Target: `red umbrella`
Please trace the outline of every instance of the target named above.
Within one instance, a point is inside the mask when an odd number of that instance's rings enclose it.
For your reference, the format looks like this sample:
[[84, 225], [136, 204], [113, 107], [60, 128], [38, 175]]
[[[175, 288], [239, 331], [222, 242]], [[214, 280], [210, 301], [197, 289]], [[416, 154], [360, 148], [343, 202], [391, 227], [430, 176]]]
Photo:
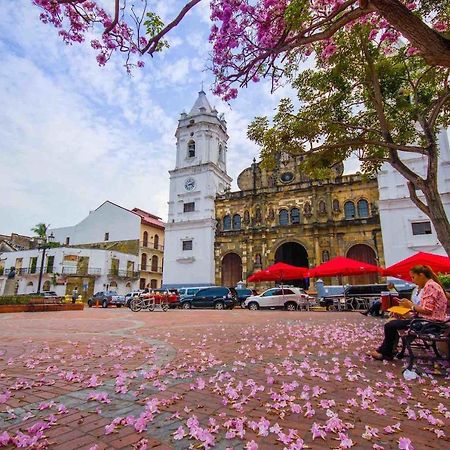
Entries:
[[317, 278], [322, 277], [342, 276], [349, 275], [361, 275], [371, 273], [381, 272], [382, 268], [374, 265], [343, 257], [336, 257], [314, 268], [309, 271], [309, 276]]
[[248, 282], [265, 281], [283, 281], [290, 280], [301, 279], [306, 277], [308, 272], [308, 268], [294, 266], [280, 262], [270, 266], [264, 270], [259, 271], [255, 273], [248, 277]]
[[430, 266], [435, 273], [450, 273], [450, 258], [448, 257], [423, 252], [419, 252], [383, 270], [383, 275], [396, 277], [407, 281], [411, 281], [411, 278], [409, 274], [410, 269], [416, 265], [423, 265]]

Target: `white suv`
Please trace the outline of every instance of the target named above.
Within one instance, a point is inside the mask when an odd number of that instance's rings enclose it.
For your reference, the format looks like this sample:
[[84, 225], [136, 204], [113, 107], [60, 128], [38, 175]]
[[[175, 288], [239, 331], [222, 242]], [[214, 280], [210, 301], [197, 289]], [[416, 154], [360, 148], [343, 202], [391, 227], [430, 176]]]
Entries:
[[242, 306], [251, 310], [256, 310], [264, 308], [283, 308], [289, 311], [292, 311], [303, 308], [309, 310], [309, 306], [314, 302], [314, 298], [305, 293], [304, 289], [293, 287], [284, 287], [282, 288], [279, 287], [273, 288], [267, 290], [260, 295], [247, 297]]

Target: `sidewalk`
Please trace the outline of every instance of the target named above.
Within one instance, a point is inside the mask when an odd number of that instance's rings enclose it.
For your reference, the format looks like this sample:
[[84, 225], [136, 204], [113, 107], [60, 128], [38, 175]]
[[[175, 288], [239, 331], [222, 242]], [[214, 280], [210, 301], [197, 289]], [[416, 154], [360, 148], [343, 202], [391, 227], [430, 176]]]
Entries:
[[249, 311], [237, 309], [230, 311], [181, 311], [133, 313], [123, 309], [88, 309], [77, 312], [4, 314], [0, 319], [0, 445], [58, 449], [141, 449], [232, 448], [271, 449], [386, 448], [442, 449], [450, 447], [447, 435], [450, 423], [450, 381], [440, 377], [405, 382], [402, 377], [402, 361], [379, 363], [364, 356], [379, 341], [383, 321], [351, 313]]

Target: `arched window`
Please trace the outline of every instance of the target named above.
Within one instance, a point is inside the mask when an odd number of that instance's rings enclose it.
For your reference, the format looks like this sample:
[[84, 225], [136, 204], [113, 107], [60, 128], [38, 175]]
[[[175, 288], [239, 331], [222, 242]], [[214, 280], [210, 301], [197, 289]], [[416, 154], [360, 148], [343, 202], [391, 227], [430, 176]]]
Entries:
[[227, 231], [231, 230], [232, 226], [231, 220], [231, 216], [229, 215], [225, 215], [223, 219], [223, 231]]
[[351, 201], [347, 201], [344, 205], [345, 218], [347, 219], [351, 219], [355, 218], [355, 206], [353, 202]]
[[152, 256], [151, 264], [151, 268], [152, 272], [157, 272], [158, 270], [158, 256], [154, 255], [155, 256]]
[[219, 144], [218, 160], [219, 162], [223, 162], [224, 160], [224, 154], [222, 144]]
[[257, 223], [261, 222], [262, 218], [261, 209], [258, 207], [257, 206], [255, 213], [255, 219]]
[[334, 199], [332, 204], [333, 206], [332, 205], [333, 209], [333, 212], [339, 212], [340, 210], [340, 206], [339, 201], [338, 199]]
[[298, 208], [293, 208], [290, 213], [291, 219], [291, 224], [299, 224], [300, 222], [300, 212]]
[[357, 207], [358, 211], [358, 215], [360, 218], [364, 218], [369, 217], [369, 207], [368, 202], [364, 199], [362, 199], [358, 201]]
[[322, 199], [319, 203], [319, 207], [318, 205], [319, 210], [319, 214], [323, 215], [326, 214], [327, 210], [326, 212], [326, 205], [324, 201]]
[[159, 237], [156, 233], [154, 236], [154, 249], [158, 249], [159, 247]]
[[236, 230], [240, 230], [241, 228], [241, 216], [239, 214], [235, 214], [234, 216], [233, 214], [233, 229]]
[[144, 231], [143, 236], [143, 246], [146, 247], [148, 246], [148, 232], [146, 231]]
[[188, 157], [191, 158], [195, 157], [195, 141], [192, 140], [188, 142]]
[[328, 250], [324, 250], [322, 253], [322, 262], [326, 262], [329, 261], [330, 257], [329, 255], [329, 251]]
[[50, 281], [48, 280], [44, 282], [42, 290], [45, 291], [50, 291]]
[[289, 214], [287, 210], [284, 209], [279, 211], [279, 224], [282, 225], [288, 225], [289, 223]]
[[244, 223], [247, 224], [250, 222], [250, 215], [248, 210], [245, 210], [244, 215]]
[[146, 269], [147, 271], [147, 254], [145, 253], [144, 252], [141, 256], [141, 270], [145, 271]]

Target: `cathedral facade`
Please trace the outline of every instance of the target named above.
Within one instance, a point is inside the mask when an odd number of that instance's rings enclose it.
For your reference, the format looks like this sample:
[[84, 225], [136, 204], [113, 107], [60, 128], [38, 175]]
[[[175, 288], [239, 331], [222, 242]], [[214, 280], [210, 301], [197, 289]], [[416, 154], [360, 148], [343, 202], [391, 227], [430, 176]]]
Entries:
[[[245, 281], [249, 275], [276, 262], [285, 262], [297, 266], [312, 267], [337, 256], [343, 256], [375, 264], [384, 264], [383, 248], [378, 209], [378, 184], [376, 178], [365, 178], [359, 174], [343, 175], [343, 165], [333, 167], [334, 176], [327, 180], [311, 180], [300, 171], [301, 158], [281, 155], [274, 170], [267, 170], [255, 162], [238, 176], [239, 191], [226, 193], [216, 196], [215, 213], [217, 224], [214, 249], [215, 263], [215, 281], [217, 285], [234, 286], [241, 280]], [[377, 281], [377, 275], [363, 275], [347, 281], [359, 284]], [[303, 281], [299, 280], [297, 284], [302, 285]]]

